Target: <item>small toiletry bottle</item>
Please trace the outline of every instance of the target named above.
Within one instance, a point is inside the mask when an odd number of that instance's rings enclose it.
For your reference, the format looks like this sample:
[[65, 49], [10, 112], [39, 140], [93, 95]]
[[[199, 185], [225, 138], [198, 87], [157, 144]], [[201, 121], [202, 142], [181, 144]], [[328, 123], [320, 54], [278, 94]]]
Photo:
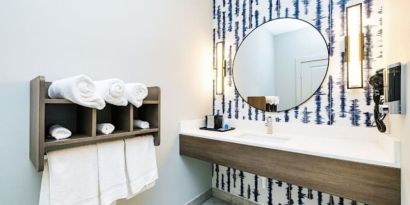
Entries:
[[272, 116], [268, 116], [267, 115], [265, 124], [266, 128], [266, 133], [269, 134], [273, 134], [273, 120]]
[[223, 116], [218, 114], [219, 115], [215, 115], [215, 123], [214, 121], [215, 126], [214, 129], [223, 129]]
[[224, 114], [223, 121], [223, 128], [224, 130], [228, 130], [230, 128], [229, 125], [229, 120], [227, 116], [225, 115]]
[[214, 120], [214, 115], [207, 115], [206, 118], [206, 128], [213, 129], [214, 129], [215, 125], [213, 124], [215, 123]]

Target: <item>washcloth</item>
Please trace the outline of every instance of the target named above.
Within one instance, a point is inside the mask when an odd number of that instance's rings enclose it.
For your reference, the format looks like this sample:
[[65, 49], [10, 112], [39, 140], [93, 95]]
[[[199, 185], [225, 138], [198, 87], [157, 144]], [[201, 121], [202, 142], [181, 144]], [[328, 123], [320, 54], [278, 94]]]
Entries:
[[54, 125], [49, 128], [49, 135], [54, 138], [58, 140], [69, 138], [72, 134], [70, 130], [59, 125]]
[[144, 129], [148, 129], [150, 127], [149, 122], [140, 120], [134, 120], [133, 124], [135, 125], [133, 126], [139, 128]]
[[124, 140], [119, 140], [115, 141], [97, 144], [98, 154], [99, 179], [100, 191], [100, 199], [101, 205], [109, 205], [114, 204], [119, 199], [126, 198], [128, 195], [128, 188], [125, 167]]
[[87, 145], [89, 146], [84, 146], [54, 151], [47, 153], [48, 163], [45, 164], [40, 195], [40, 205], [99, 205], [98, 163], [97, 150], [97, 145]]
[[97, 132], [101, 134], [101, 133], [104, 134], [110, 134], [115, 130], [115, 126], [113, 124], [109, 123], [99, 123], [101, 124], [97, 124]]
[[156, 159], [155, 150], [153, 139], [153, 135], [147, 135], [133, 138], [125, 139], [126, 170], [128, 186], [128, 198], [132, 198], [134, 196], [151, 187], [154, 182], [158, 179], [158, 175]]
[[125, 84], [122, 80], [118, 79], [106, 79], [108, 80], [97, 81], [95, 82], [97, 93], [108, 103], [119, 106], [125, 106], [129, 103], [125, 96]]
[[146, 98], [148, 94], [148, 90], [146, 86], [146, 85], [139, 83], [127, 83], [126, 86], [126, 94], [125, 94], [128, 101], [132, 104], [137, 107], [140, 107], [143, 103], [144, 98]]
[[71, 77], [59, 80], [53, 81], [50, 86], [48, 90], [48, 94], [50, 98], [64, 98], [73, 102], [74, 103], [87, 107], [96, 108], [100, 110], [105, 107], [105, 102], [103, 98], [98, 95], [96, 91], [96, 87], [94, 83], [88, 76], [82, 75]]

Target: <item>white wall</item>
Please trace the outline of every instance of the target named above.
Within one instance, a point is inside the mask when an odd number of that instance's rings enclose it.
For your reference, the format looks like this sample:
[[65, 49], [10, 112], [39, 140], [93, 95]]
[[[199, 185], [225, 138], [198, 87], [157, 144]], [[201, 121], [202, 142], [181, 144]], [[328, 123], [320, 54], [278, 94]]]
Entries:
[[33, 205], [38, 203], [41, 175], [35, 171], [29, 159], [29, 81], [38, 75], [42, 75], [51, 80], [81, 73], [85, 73], [95, 79], [117, 77], [127, 81], [134, 81], [161, 86], [162, 90], [162, 143], [157, 152], [160, 178], [155, 188], [120, 204], [159, 205], [181, 205], [211, 187], [211, 166], [206, 163], [179, 156], [178, 122], [183, 119], [197, 118], [211, 112], [212, 86], [212, 22], [211, 1], [195, 0], [181, 0], [177, 1], [161, 0], [150, 1], [136, 0], [72, 0], [68, 1], [58, 0], [0, 0], [0, 91], [2, 95], [0, 103], [0, 204], [15, 205]]
[[302, 102], [297, 102], [296, 95], [296, 86], [295, 82], [296, 74], [296, 60], [308, 57], [327, 56], [327, 46], [319, 32], [313, 27], [307, 28], [291, 32], [275, 35], [275, 86], [276, 90], [275, 91], [276, 95], [280, 97], [280, 102], [277, 110], [285, 110], [301, 103]]
[[274, 82], [274, 37], [270, 31], [263, 27], [258, 29], [249, 35], [241, 45], [235, 57], [234, 68], [234, 79], [238, 90], [245, 99], [249, 96], [271, 96], [275, 95]]
[[[398, 62], [407, 63], [407, 70], [410, 71], [410, 42], [409, 38], [410, 34], [410, 2], [401, 0], [383, 0], [383, 14], [384, 56], [384, 64], [386, 65]], [[401, 159], [402, 170], [401, 168], [402, 176], [402, 205], [410, 205], [410, 112], [407, 112], [407, 115], [399, 116], [401, 115], [391, 116], [391, 131], [393, 135], [400, 137], [402, 141], [401, 153], [402, 161]], [[407, 111], [409, 111], [410, 89], [409, 85], [410, 81], [410, 72], [407, 72]]]

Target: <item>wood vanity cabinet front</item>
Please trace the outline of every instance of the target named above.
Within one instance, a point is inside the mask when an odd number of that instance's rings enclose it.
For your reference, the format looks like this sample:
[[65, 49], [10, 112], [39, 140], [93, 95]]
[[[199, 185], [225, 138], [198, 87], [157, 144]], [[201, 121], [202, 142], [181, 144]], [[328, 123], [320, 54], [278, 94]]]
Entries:
[[180, 154], [194, 158], [230, 167], [263, 176], [272, 178], [296, 185], [305, 187], [334, 195], [339, 196], [372, 205], [400, 205], [400, 169], [353, 162], [285, 151], [271, 149], [215, 140], [184, 135], [180, 135]]

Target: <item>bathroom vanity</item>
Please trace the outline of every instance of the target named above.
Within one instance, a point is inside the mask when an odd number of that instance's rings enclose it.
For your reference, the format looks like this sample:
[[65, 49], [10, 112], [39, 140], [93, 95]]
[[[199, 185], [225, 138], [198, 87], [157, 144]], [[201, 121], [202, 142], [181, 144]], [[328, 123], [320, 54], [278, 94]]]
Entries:
[[[381, 92], [377, 91], [372, 100], [371, 93], [366, 92], [375, 88], [378, 83], [370, 83], [372, 87], [365, 88], [364, 83], [362, 60], [364, 52], [363, 36], [359, 27], [356, 38], [346, 35], [345, 60], [341, 60], [342, 72], [329, 70], [330, 58], [335, 58], [331, 54], [326, 38], [315, 26], [302, 19], [280, 18], [262, 24], [250, 32], [237, 48], [228, 78], [228, 82], [233, 81], [234, 86], [230, 85], [230, 90], [224, 91], [224, 75], [227, 70], [225, 64], [224, 41], [216, 42], [214, 53], [216, 74], [215, 83], [214, 114], [231, 116], [236, 119], [230, 122], [236, 130], [223, 133], [199, 130], [203, 122], [199, 121], [185, 121], [181, 123], [180, 142], [180, 154], [187, 156], [307, 188], [371, 205], [400, 205], [400, 142], [391, 136], [379, 133], [375, 127], [384, 132], [386, 128], [382, 121], [387, 113], [379, 112], [378, 105]], [[356, 4], [351, 11], [361, 12], [361, 4]], [[261, 112], [268, 126], [264, 126], [260, 120]], [[292, 204], [290, 195], [286, 195], [287, 200], [286, 204]], [[361, 26], [356, 22], [352, 25], [348, 21], [347, 25]], [[281, 123], [273, 123], [273, 135], [271, 129], [273, 120]], [[248, 184], [248, 200], [251, 191]], [[319, 196], [318, 205], [323, 203]], [[355, 53], [358, 58], [353, 62]], [[334, 204], [333, 199], [327, 204]]]
[[274, 135], [263, 134], [266, 128], [260, 123], [236, 121], [232, 123], [238, 128], [236, 130], [224, 133], [200, 130], [198, 128], [203, 122], [199, 120], [181, 122], [180, 141], [180, 154], [194, 158], [226, 166], [297, 185], [370, 204], [400, 204], [400, 143], [389, 136], [380, 134], [374, 129], [351, 129], [309, 125], [296, 125], [274, 124]]

